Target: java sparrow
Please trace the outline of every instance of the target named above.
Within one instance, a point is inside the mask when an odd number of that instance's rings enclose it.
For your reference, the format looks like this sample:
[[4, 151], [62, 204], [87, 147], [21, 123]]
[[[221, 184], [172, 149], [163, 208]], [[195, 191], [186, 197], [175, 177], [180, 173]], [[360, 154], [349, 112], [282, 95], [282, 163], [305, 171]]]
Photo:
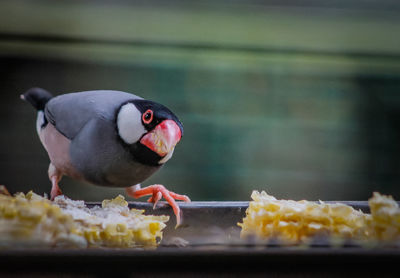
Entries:
[[63, 175], [98, 185], [114, 187], [126, 187], [127, 194], [135, 198], [147, 195], [152, 195], [148, 201], [154, 203], [154, 207], [162, 197], [171, 205], [177, 218], [177, 227], [180, 223], [181, 217], [179, 208], [174, 199], [191, 202], [187, 196], [174, 193], [166, 189], [161, 185], [154, 185], [141, 189], [139, 184], [149, 177], [166, 163], [171, 157], [175, 147], [183, 135], [183, 127], [177, 116], [164, 106], [155, 102], [141, 98], [132, 94], [119, 91], [99, 90], [65, 94], [54, 97], [47, 91], [39, 88], [32, 88], [20, 97], [33, 105], [38, 110], [36, 128], [41, 141], [49, 156], [50, 162], [48, 174], [52, 184], [51, 200], [61, 193], [58, 183]]

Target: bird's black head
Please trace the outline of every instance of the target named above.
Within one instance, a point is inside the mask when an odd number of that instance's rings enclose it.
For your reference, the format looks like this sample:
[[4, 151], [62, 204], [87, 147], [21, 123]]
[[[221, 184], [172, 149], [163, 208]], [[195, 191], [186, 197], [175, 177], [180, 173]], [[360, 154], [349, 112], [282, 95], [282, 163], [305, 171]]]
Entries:
[[129, 150], [136, 160], [144, 164], [149, 165], [159, 166], [163, 164], [171, 158], [176, 145], [181, 139], [183, 135], [183, 127], [177, 116], [166, 107], [158, 103], [152, 101], [141, 99], [137, 99], [123, 103], [117, 112], [116, 122], [118, 134], [122, 142]]

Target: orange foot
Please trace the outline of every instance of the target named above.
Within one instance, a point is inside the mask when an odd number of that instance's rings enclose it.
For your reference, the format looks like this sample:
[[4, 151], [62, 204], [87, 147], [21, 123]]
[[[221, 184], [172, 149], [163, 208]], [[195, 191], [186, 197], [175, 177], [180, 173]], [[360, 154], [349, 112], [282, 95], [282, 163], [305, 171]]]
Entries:
[[141, 189], [139, 185], [132, 186], [126, 189], [127, 194], [134, 198], [139, 198], [148, 195], [153, 195], [148, 199], [148, 203], [149, 202], [155, 203], [153, 207], [154, 209], [159, 200], [164, 197], [166, 201], [170, 204], [173, 209], [174, 213], [176, 216], [176, 222], [177, 220], [176, 228], [181, 224], [181, 213], [180, 209], [175, 200], [181, 200], [186, 202], [190, 202], [190, 199], [185, 195], [177, 194], [168, 190], [162, 185], [157, 184], [153, 185]]
[[52, 186], [50, 194], [51, 198], [49, 199], [52, 201], [54, 201], [54, 198], [60, 195], [62, 195], [62, 193], [58, 185], [58, 180], [59, 182], [60, 178], [56, 176], [52, 176], [54, 177], [51, 177]]
[[62, 195], [62, 193], [58, 185], [58, 184], [61, 179], [63, 175], [52, 163], [50, 163], [48, 171], [49, 178], [52, 184], [52, 186], [50, 194], [51, 198], [50, 199], [52, 202], [56, 196]]

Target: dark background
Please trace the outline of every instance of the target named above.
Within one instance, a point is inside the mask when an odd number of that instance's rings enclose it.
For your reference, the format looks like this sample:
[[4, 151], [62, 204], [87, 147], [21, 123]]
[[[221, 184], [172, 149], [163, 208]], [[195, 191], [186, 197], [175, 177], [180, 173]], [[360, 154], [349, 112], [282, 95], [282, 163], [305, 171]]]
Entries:
[[[0, 184], [6, 185], [11, 192], [33, 190], [41, 194], [50, 190], [47, 172], [49, 160], [36, 134], [34, 109], [19, 99], [19, 95], [35, 85], [57, 94], [96, 89], [109, 89], [127, 91], [165, 104], [179, 116], [185, 126], [185, 137], [166, 166], [143, 184], [162, 183], [172, 190], [189, 195], [194, 200], [248, 200], [253, 189], [264, 190], [280, 198], [323, 200], [367, 200], [374, 190], [400, 198], [399, 176], [400, 152], [400, 3], [388, 1], [202, 1], [112, 1], [1, 1], [0, 7]], [[67, 196], [88, 200], [100, 200], [125, 191], [86, 185], [64, 177], [60, 186]]]

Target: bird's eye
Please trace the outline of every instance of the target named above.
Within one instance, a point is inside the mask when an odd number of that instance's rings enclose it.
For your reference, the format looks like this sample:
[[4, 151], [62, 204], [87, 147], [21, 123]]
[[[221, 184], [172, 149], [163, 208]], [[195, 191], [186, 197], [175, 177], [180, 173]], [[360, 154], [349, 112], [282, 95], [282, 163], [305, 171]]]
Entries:
[[153, 118], [153, 111], [149, 109], [144, 113], [143, 112], [142, 119], [145, 124], [148, 124], [152, 122]]

